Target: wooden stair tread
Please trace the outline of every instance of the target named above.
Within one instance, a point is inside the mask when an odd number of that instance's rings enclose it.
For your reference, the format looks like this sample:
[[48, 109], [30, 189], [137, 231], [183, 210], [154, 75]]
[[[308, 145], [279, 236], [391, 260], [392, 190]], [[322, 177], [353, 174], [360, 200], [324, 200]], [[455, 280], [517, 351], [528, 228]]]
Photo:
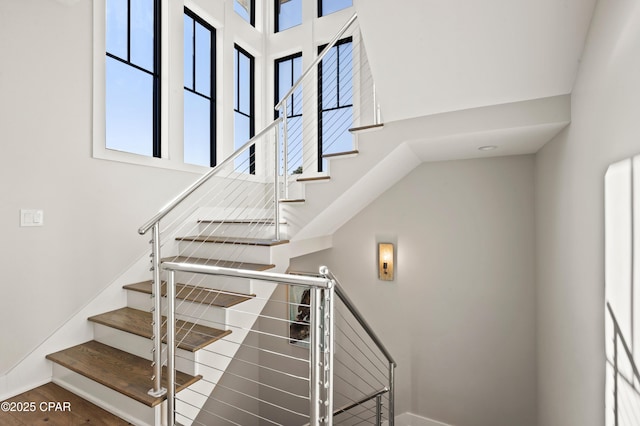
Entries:
[[299, 182], [305, 182], [322, 181], [329, 180], [332, 178], [329, 176], [316, 176], [312, 177], [305, 177], [297, 178], [296, 181]]
[[381, 128], [385, 125], [382, 123], [378, 124], [375, 124], [357, 127], [351, 128], [347, 130], [352, 133], [376, 130]]
[[[185, 284], [176, 283], [176, 295], [178, 299], [204, 304], [210, 306], [215, 306], [225, 308], [231, 307], [248, 300], [252, 299], [256, 295], [250, 295], [213, 289]], [[151, 294], [153, 285], [152, 281], [146, 281], [138, 283], [123, 286], [128, 290]], [[166, 296], [166, 283], [163, 282], [161, 289], [162, 297]]]
[[249, 245], [265, 247], [271, 247], [289, 243], [289, 240], [282, 240], [262, 239], [254, 238], [232, 237], [217, 236], [213, 235], [208, 236], [204, 235], [193, 236], [177, 237], [176, 241], [197, 242], [242, 245]]
[[162, 261], [167, 262], [183, 263], [201, 265], [224, 267], [227, 268], [242, 269], [258, 271], [263, 271], [271, 269], [276, 266], [273, 264], [262, 264], [245, 262], [214, 259], [208, 259], [184, 256], [173, 256], [171, 257], [163, 258]]
[[[49, 360], [67, 368], [150, 407], [154, 407], [166, 399], [166, 395], [161, 397], [153, 397], [147, 393], [152, 386], [151, 378], [152, 374], [151, 362], [145, 359], [95, 341], [89, 341], [85, 343], [45, 356]], [[202, 375], [192, 376], [176, 370], [176, 392], [180, 391], [201, 379]], [[162, 386], [167, 387], [166, 372], [166, 367], [163, 367], [162, 380]]]
[[358, 150], [354, 150], [350, 151], [340, 152], [324, 154], [321, 156], [324, 158], [330, 158], [342, 156], [356, 155], [360, 153], [359, 152]]
[[[0, 411], [0, 425], [7, 426], [23, 426], [42, 425], [46, 424], [51, 426], [74, 425], [117, 426], [131, 425], [124, 420], [73, 393], [52, 382], [42, 385], [6, 400], [8, 402], [23, 403], [36, 402], [36, 410], [16, 412]], [[60, 410], [39, 410], [41, 401], [47, 403], [52, 402], [61, 404]], [[68, 409], [62, 404], [67, 404]]]
[[[151, 339], [153, 335], [152, 322], [152, 313], [127, 307], [90, 317], [89, 321], [104, 325], [109, 327], [147, 338]], [[176, 320], [176, 340], [179, 348], [189, 351], [194, 352], [214, 342], [231, 333], [229, 330], [222, 330], [180, 320]], [[163, 317], [163, 324], [162, 328], [163, 342], [166, 343], [166, 317]]]

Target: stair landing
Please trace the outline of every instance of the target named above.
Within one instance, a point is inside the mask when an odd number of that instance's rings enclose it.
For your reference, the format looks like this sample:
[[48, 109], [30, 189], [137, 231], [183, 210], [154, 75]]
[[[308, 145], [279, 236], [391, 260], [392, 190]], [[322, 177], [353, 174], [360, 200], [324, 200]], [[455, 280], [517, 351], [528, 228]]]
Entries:
[[[19, 412], [0, 411], [0, 425], [9, 426], [26, 426], [46, 424], [53, 426], [82, 425], [86, 424], [100, 426], [125, 426], [131, 424], [54, 383], [48, 383], [6, 400], [10, 403], [27, 403], [34, 402], [36, 410]], [[41, 410], [40, 403], [61, 403], [50, 409], [47, 404]]]

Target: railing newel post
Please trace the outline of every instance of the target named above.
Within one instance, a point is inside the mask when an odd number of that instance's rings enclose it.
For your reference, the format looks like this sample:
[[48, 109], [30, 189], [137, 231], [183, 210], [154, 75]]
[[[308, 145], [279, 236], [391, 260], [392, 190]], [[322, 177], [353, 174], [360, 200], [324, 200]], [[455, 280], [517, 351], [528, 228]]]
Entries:
[[153, 332], [153, 358], [152, 362], [153, 368], [153, 387], [148, 391], [149, 395], [157, 397], [164, 395], [167, 388], [163, 388], [161, 380], [162, 374], [162, 333], [161, 328], [162, 324], [161, 305], [161, 274], [160, 267], [161, 257], [160, 253], [161, 249], [160, 238], [160, 225], [157, 221], [153, 226], [152, 230], [153, 234], [152, 241], [152, 256], [153, 288], [152, 292], [153, 304], [152, 312]]
[[[274, 214], [275, 240], [278, 241], [280, 240], [280, 221], [279, 202], [280, 204], [279, 195], [279, 135], [279, 125], [275, 127], [274, 154], [275, 159], [274, 160]], [[286, 181], [286, 170], [285, 172], [285, 183]]]
[[175, 283], [175, 270], [168, 271], [167, 292], [167, 426], [175, 426], [175, 367], [175, 335], [176, 331], [175, 320], [175, 298], [176, 294]]

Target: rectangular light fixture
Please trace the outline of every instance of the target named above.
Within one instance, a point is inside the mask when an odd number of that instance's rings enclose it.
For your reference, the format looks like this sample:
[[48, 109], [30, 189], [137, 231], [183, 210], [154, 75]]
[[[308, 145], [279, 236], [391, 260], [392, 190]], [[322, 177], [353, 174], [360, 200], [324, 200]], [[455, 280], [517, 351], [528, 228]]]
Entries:
[[378, 248], [379, 280], [392, 281], [394, 278], [394, 247], [392, 243], [378, 243]]

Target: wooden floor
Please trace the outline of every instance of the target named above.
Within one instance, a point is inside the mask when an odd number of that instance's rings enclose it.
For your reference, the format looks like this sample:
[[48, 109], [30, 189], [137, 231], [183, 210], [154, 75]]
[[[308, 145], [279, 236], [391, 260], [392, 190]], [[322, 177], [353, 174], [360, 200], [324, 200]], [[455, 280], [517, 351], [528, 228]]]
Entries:
[[[40, 425], [63, 426], [88, 425], [111, 426], [118, 426], [131, 424], [53, 383], [48, 383], [2, 402], [0, 413], [0, 426], [25, 426]], [[18, 409], [24, 410], [18, 413]]]

